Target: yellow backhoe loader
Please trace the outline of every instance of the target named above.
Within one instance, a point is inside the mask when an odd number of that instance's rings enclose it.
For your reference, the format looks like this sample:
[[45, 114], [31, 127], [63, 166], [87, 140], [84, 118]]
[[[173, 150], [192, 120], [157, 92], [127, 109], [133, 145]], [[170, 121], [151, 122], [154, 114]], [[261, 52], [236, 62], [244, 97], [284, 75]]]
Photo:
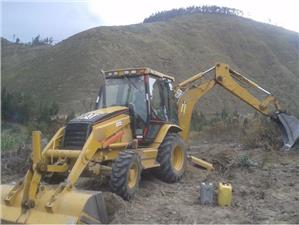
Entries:
[[[152, 168], [160, 179], [166, 182], [178, 182], [184, 174], [187, 156], [186, 147], [193, 108], [200, 98], [216, 85], [220, 85], [258, 111], [279, 123], [283, 131], [285, 147], [291, 148], [299, 138], [299, 122], [296, 118], [285, 113], [280, 107], [275, 97], [252, 81], [229, 68], [228, 65], [219, 63], [205, 72], [199, 73], [175, 86], [174, 78], [148, 68], [123, 69], [104, 72], [105, 84], [100, 88], [95, 110], [84, 114], [68, 122], [65, 127], [61, 127], [42, 151], [40, 142], [41, 136], [39, 131], [33, 132], [32, 141], [32, 164], [25, 177], [14, 185], [1, 185], [1, 222], [20, 223], [59, 223], [63, 224], [82, 223], [107, 223], [108, 219], [105, 204], [102, 192], [91, 192], [75, 189], [79, 176], [102, 175], [109, 174], [111, 190], [125, 199], [132, 199], [138, 188], [141, 171]], [[242, 82], [265, 93], [266, 97], [260, 100], [243, 87]], [[197, 158], [191, 157], [195, 162]]]

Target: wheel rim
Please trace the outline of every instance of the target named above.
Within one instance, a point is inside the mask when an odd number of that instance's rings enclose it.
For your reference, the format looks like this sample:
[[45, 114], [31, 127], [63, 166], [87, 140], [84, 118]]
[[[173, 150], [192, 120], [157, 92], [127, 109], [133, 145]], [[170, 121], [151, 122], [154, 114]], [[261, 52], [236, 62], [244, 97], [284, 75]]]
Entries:
[[183, 168], [184, 162], [184, 153], [180, 147], [178, 146], [176, 146], [172, 153], [172, 164], [173, 168], [177, 171], [179, 171]]
[[136, 164], [134, 163], [129, 170], [128, 179], [128, 187], [130, 188], [134, 188], [136, 185], [138, 177], [138, 168]]

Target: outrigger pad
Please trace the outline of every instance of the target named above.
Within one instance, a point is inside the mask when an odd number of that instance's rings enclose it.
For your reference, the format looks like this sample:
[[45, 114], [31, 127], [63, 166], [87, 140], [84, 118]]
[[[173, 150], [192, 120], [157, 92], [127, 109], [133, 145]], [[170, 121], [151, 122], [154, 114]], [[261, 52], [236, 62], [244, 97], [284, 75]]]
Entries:
[[101, 192], [98, 193], [93, 195], [89, 198], [84, 207], [83, 212], [81, 216], [80, 221], [86, 224], [99, 224], [101, 223], [106, 224], [109, 222], [108, 217], [105, 201]]
[[285, 113], [279, 113], [277, 116], [277, 121], [279, 124], [282, 131], [283, 139], [285, 148], [288, 150], [292, 148], [296, 143], [299, 139], [299, 121], [295, 116], [289, 115]]

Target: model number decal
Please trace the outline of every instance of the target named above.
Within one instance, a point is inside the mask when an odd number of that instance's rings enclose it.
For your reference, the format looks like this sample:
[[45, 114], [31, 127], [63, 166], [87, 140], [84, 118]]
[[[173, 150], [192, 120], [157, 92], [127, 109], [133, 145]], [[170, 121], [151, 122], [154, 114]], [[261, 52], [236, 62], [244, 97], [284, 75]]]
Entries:
[[116, 127], [122, 126], [123, 125], [123, 121], [120, 120], [116, 122]]
[[83, 120], [89, 120], [97, 116], [99, 114], [93, 113], [86, 113], [88, 114], [84, 114], [78, 117], [78, 119]]

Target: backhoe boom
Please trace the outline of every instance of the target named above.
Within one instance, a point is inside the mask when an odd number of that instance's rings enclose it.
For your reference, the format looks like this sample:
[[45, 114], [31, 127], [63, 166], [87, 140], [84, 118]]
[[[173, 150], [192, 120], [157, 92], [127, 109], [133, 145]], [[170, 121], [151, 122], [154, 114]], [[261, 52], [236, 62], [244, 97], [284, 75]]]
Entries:
[[[199, 73], [184, 81], [179, 84], [176, 90], [176, 96], [178, 99], [178, 109], [179, 125], [183, 128], [182, 135], [183, 139], [187, 141], [189, 133], [192, 114], [194, 106], [199, 100], [202, 97], [217, 84], [219, 85], [264, 115], [275, 119], [283, 129], [284, 143], [288, 148], [293, 146], [299, 137], [298, 129], [296, 130], [289, 130], [293, 127], [299, 127], [299, 121], [292, 116], [285, 114], [279, 104], [277, 99], [268, 91], [261, 87], [257, 84], [234, 70], [230, 69], [228, 65], [222, 63], [218, 63], [213, 67], [201, 73]], [[261, 91], [267, 96], [263, 99], [259, 99], [251, 93], [239, 83], [242, 83]], [[212, 78], [203, 80], [210, 72], [214, 72]], [[292, 120], [292, 124], [296, 123], [295, 126], [287, 123]], [[283, 116], [284, 123], [281, 122]], [[298, 126], [296, 121], [298, 121]]]

